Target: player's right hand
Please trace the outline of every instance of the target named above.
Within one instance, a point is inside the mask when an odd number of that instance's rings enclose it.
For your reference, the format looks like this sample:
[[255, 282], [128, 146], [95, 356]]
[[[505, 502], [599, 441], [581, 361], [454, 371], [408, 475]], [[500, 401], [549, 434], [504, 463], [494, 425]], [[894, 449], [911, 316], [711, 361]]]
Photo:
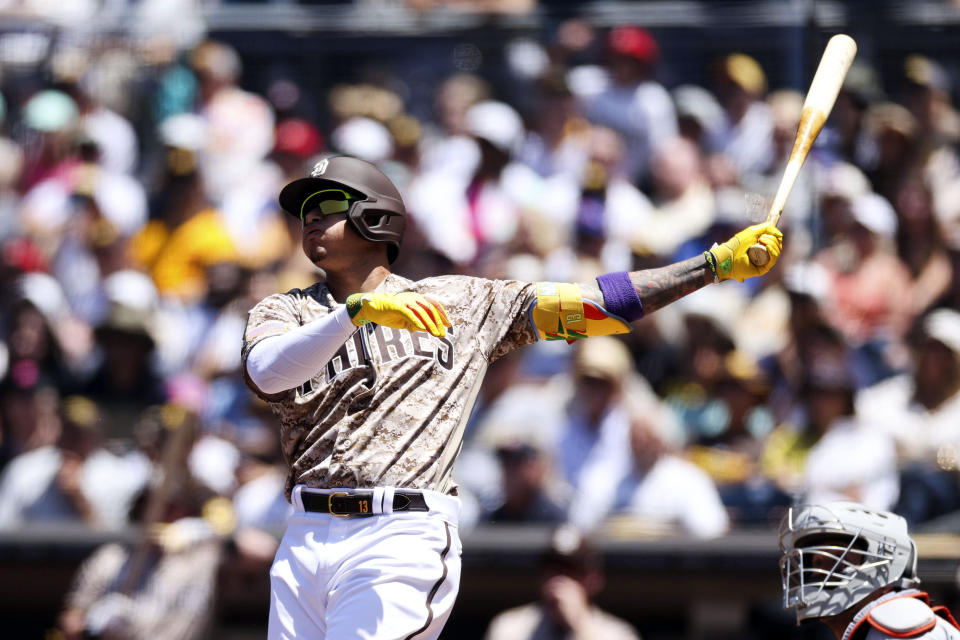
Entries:
[[[747, 278], [765, 274], [771, 269], [776, 262], [782, 250], [782, 232], [769, 222], [765, 222], [745, 228], [725, 243], [715, 245], [709, 250], [715, 260], [715, 271], [717, 278], [721, 281], [732, 278], [742, 282]], [[747, 250], [753, 245], [758, 243], [766, 247], [770, 260], [762, 266], [756, 266], [751, 262]]]
[[415, 292], [402, 292], [398, 293], [356, 293], [349, 296], [346, 301], [347, 309], [353, 323], [359, 327], [370, 322], [397, 329], [406, 329], [412, 331], [425, 331], [437, 337], [444, 337], [451, 323], [443, 306], [438, 302]]

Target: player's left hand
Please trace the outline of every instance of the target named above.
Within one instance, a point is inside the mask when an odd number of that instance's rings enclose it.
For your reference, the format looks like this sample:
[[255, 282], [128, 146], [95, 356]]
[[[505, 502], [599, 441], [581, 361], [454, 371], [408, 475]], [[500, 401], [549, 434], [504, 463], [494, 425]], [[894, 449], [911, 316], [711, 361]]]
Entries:
[[356, 293], [349, 296], [346, 303], [349, 314], [353, 323], [358, 326], [371, 322], [392, 328], [428, 332], [437, 337], [444, 337], [451, 322], [442, 304], [423, 295], [413, 292], [402, 292], [398, 293]]
[[[766, 222], [745, 228], [725, 243], [713, 246], [710, 251], [715, 260], [717, 278], [721, 281], [733, 278], [741, 282], [748, 278], [765, 274], [774, 266], [782, 250], [783, 233], [771, 223]], [[756, 266], [751, 262], [747, 252], [750, 246], [758, 243], [766, 247], [770, 259], [764, 266]]]

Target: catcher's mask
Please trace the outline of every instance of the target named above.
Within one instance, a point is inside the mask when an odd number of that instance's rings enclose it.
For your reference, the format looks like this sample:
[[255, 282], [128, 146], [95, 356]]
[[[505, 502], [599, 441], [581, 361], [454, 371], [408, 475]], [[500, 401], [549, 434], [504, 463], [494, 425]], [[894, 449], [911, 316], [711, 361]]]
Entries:
[[371, 242], [388, 244], [388, 258], [391, 263], [396, 260], [405, 227], [406, 211], [399, 192], [387, 176], [371, 163], [349, 156], [338, 156], [323, 159], [315, 165], [309, 177], [295, 180], [284, 187], [279, 195], [279, 203], [284, 210], [301, 220], [310, 209], [320, 204], [316, 194], [344, 188], [349, 194], [349, 206], [345, 209], [349, 223], [361, 237]]
[[798, 623], [805, 620], [833, 616], [849, 609], [878, 589], [891, 585], [909, 589], [919, 583], [916, 573], [916, 545], [908, 535], [906, 522], [902, 517], [886, 511], [870, 510], [856, 503], [836, 502], [823, 505], [810, 505], [791, 508], [781, 524], [779, 539], [781, 553], [780, 568], [784, 598], [784, 608], [796, 608]]

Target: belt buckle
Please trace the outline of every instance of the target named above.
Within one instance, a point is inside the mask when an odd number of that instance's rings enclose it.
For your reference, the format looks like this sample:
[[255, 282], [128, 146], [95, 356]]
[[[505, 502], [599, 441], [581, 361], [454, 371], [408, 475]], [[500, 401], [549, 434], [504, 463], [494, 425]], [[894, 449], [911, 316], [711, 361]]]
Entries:
[[353, 514], [347, 513], [339, 513], [334, 511], [333, 504], [333, 499], [336, 497], [348, 497], [351, 495], [346, 492], [335, 492], [330, 494], [329, 493], [328, 504], [328, 509], [330, 514], [336, 517], [347, 518]]

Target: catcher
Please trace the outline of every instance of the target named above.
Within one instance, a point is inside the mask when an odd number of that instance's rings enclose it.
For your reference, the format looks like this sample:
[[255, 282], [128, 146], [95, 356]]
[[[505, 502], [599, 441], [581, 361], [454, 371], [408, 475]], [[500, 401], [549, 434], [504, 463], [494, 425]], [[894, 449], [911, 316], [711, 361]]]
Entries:
[[[630, 331], [630, 322], [708, 284], [732, 278], [740, 280], [767, 272], [781, 251], [782, 234], [771, 225], [756, 225], [697, 257], [659, 269], [608, 274], [586, 283], [496, 281], [463, 276], [442, 276], [412, 282], [390, 272], [390, 264], [397, 258], [407, 216], [398, 190], [383, 173], [367, 162], [343, 156], [322, 160], [308, 177], [291, 182], [279, 194], [282, 208], [302, 221], [302, 247], [309, 259], [325, 273], [325, 279], [305, 289], [269, 296], [250, 311], [242, 349], [243, 374], [251, 389], [271, 404], [281, 423], [281, 444], [290, 468], [286, 491], [295, 509], [271, 570], [270, 638], [436, 638], [448, 618], [458, 590], [461, 548], [457, 530], [459, 503], [450, 471], [460, 448], [464, 426], [488, 365], [509, 351], [539, 340], [569, 340]], [[763, 242], [773, 259], [760, 269], [747, 259], [748, 246]]]
[[798, 624], [810, 620], [820, 620], [832, 630], [838, 640], [884, 640], [894, 638], [911, 638], [931, 640], [960, 640], [960, 628], [946, 607], [930, 605], [929, 595], [918, 589], [916, 545], [907, 532], [906, 520], [890, 512], [870, 510], [856, 503], [836, 502], [792, 508], [781, 524], [779, 540], [783, 556], [780, 563], [785, 608], [796, 608]]

